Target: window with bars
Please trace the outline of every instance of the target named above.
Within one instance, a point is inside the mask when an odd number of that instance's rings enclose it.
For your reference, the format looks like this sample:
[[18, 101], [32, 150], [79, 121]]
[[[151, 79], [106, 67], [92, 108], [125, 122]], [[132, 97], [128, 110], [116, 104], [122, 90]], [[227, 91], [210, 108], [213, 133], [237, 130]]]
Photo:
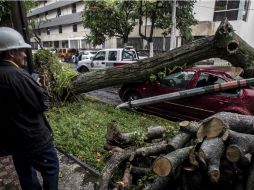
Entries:
[[237, 20], [242, 19], [246, 21], [247, 20], [247, 16], [249, 4], [249, 0], [217, 0], [215, 1], [215, 5], [213, 21], [222, 21], [224, 17], [227, 17], [229, 21], [230, 20]]

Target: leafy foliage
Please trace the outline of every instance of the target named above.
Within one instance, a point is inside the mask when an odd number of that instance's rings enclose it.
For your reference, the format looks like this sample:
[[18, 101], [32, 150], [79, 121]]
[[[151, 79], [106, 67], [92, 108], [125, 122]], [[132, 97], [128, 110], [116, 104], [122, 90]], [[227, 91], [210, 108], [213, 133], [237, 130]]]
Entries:
[[119, 37], [123, 39], [123, 43], [127, 43], [129, 33], [132, 31], [135, 25], [135, 15], [134, 8], [136, 4], [136, 1], [108, 1], [105, 0], [101, 1], [85, 1], [85, 8], [83, 16], [83, 23], [85, 28], [90, 28], [91, 31], [87, 38], [95, 44], [100, 44], [104, 43], [105, 39], [113, 37]]
[[[90, 28], [91, 33], [87, 38], [95, 44], [102, 44], [105, 40], [105, 39], [113, 37], [113, 36], [122, 38], [125, 44], [128, 40], [128, 36], [133, 29], [135, 25], [135, 19], [139, 19], [139, 25], [146, 25], [146, 21], [150, 20], [152, 24], [150, 27], [151, 31], [148, 36], [148, 30], [144, 34], [140, 33], [141, 37], [152, 43], [153, 32], [154, 28], [159, 28], [163, 29], [163, 35], [167, 35], [170, 31], [172, 26], [172, 1], [151, 0], [135, 1], [128, 1], [116, 0], [108, 1], [104, 0], [102, 1], [86, 1], [83, 16], [83, 23], [85, 28]], [[176, 14], [177, 28], [185, 39], [191, 39], [191, 30], [190, 26], [196, 23], [196, 20], [194, 19], [193, 10], [194, 4], [197, 0], [191, 0], [189, 1], [177, 1], [178, 4]], [[143, 19], [145, 19], [145, 23], [144, 23]]]
[[52, 100], [56, 101], [67, 95], [69, 91], [72, 87], [71, 82], [72, 79], [78, 75], [78, 73], [73, 70], [70, 65], [59, 62], [59, 60], [57, 57], [47, 50], [38, 50], [34, 55], [34, 60], [36, 64], [36, 68], [39, 73], [41, 80], [42, 81], [40, 81], [42, 85], [47, 91]]
[[105, 137], [107, 124], [113, 121], [116, 121], [117, 128], [124, 132], [128, 132], [137, 131], [137, 133], [144, 132], [148, 127], [158, 125], [165, 126], [172, 136], [175, 131], [175, 123], [152, 116], [146, 115], [125, 110], [116, 109], [111, 105], [99, 102], [96, 99], [86, 98], [82, 101], [71, 103], [66, 103], [52, 109], [46, 113], [54, 132], [54, 136], [57, 146], [72, 154], [92, 166], [100, 170], [104, 167], [106, 159], [108, 155], [102, 146], [106, 143]]

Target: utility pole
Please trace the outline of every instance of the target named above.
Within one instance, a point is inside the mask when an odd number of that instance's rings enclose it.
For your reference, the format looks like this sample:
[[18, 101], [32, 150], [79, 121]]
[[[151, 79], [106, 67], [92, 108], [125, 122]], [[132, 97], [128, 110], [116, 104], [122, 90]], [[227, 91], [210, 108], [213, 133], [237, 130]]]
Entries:
[[[9, 4], [11, 8], [11, 16], [14, 29], [18, 31], [23, 37], [26, 43], [30, 44], [30, 41], [28, 27], [25, 10], [24, 1], [10, 1]], [[31, 73], [33, 72], [32, 55], [31, 49], [26, 49], [27, 61], [27, 68], [29, 73]]]
[[172, 13], [172, 25], [171, 29], [170, 42], [170, 50], [174, 49], [176, 46], [176, 38], [175, 34], [176, 28], [176, 0], [173, 0]]

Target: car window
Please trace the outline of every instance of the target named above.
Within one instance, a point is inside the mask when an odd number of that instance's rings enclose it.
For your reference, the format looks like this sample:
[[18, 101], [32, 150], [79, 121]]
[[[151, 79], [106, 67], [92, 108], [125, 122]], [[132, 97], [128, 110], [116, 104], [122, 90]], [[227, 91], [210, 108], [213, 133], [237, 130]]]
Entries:
[[128, 51], [124, 50], [122, 53], [122, 60], [134, 60], [132, 59], [136, 58], [135, 53], [134, 51]]
[[194, 72], [190, 71], [183, 71], [175, 73], [169, 75], [161, 80], [161, 85], [167, 87], [172, 87], [182, 89], [186, 88], [189, 82], [192, 78], [194, 76]]
[[95, 56], [93, 60], [105, 60], [106, 51], [105, 53], [105, 51], [102, 51], [98, 52]]
[[218, 76], [212, 74], [206, 73], [201, 73], [198, 80], [196, 84], [196, 87], [202, 87], [210, 85], [219, 84], [227, 81], [222, 78]]
[[116, 61], [117, 57], [117, 51], [109, 51], [108, 60], [111, 61]]
[[[226, 82], [228, 82], [222, 78], [218, 76], [206, 73], [201, 73], [197, 82], [196, 87], [203, 87], [205, 86], [218, 84]], [[237, 89], [231, 89], [223, 91], [219, 93], [218, 94], [218, 95], [225, 96], [235, 96], [239, 94], [239, 90]]]

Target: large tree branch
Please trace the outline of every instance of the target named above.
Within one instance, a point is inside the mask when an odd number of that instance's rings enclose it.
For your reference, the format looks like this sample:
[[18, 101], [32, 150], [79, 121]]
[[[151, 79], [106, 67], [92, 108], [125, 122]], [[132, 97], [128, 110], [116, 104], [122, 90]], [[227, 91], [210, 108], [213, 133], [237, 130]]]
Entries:
[[72, 82], [73, 86], [73, 92], [77, 94], [109, 86], [147, 80], [151, 74], [157, 73], [162, 70], [168, 69], [171, 70], [177, 66], [184, 67], [193, 65], [195, 62], [210, 58], [218, 57], [230, 61], [235, 67], [243, 67], [246, 77], [254, 77], [254, 49], [251, 47], [233, 31], [232, 27], [226, 19], [221, 24], [217, 31], [216, 35], [196, 40], [191, 43], [182, 46], [159, 56], [152, 57], [147, 59], [144, 59], [132, 64], [128, 64], [122, 67], [111, 68], [103, 70], [81, 74]]

